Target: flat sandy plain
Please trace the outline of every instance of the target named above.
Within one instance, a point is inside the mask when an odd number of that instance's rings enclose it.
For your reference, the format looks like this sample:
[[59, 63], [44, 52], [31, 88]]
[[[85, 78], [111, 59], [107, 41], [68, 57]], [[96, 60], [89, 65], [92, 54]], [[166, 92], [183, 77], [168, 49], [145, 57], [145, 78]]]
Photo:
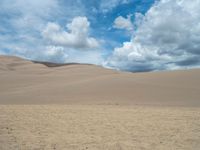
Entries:
[[155, 72], [147, 73], [125, 73], [102, 68], [97, 66], [89, 65], [74, 64], [57, 67], [48, 67], [42, 64], [35, 63], [15, 57], [0, 56], [0, 150], [44, 150], [52, 149], [65, 150], [82, 150], [86, 149], [95, 150], [200, 150], [200, 70], [196, 69], [181, 71]]

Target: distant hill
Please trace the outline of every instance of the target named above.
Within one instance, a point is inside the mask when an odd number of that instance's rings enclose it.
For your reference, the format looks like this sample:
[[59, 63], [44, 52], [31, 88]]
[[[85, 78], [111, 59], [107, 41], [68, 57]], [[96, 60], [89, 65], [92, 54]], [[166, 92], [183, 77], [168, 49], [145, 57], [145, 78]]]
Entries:
[[55, 63], [51, 62], [37, 61], [32, 61], [33, 63], [42, 64], [48, 67], [58, 67], [70, 65], [89, 65], [91, 64], [87, 64], [73, 63]]

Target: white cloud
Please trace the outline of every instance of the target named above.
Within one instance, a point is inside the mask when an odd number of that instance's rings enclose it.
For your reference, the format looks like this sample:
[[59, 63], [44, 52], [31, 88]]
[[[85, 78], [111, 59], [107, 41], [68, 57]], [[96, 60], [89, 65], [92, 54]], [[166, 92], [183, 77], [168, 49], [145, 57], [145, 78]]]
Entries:
[[96, 48], [100, 45], [99, 44], [95, 38], [89, 37], [89, 30], [90, 24], [87, 18], [85, 17], [75, 17], [72, 21], [72, 22], [66, 25], [67, 29], [67, 31], [66, 31], [59, 26], [58, 24], [54, 23], [48, 23], [46, 27], [42, 33], [43, 37], [51, 42], [53, 43], [51, 44], [59, 45], [71, 48], [88, 49]]
[[67, 60], [68, 56], [67, 52], [64, 51], [66, 50], [62, 47], [56, 46], [47, 46], [45, 51], [44, 52], [43, 56], [44, 58], [42, 60], [53, 62], [59, 63], [61, 62], [65, 62]]
[[0, 32], [3, 34], [0, 34], [0, 50], [1, 48], [0, 54], [16, 55], [27, 58], [38, 60], [48, 61], [65, 62], [68, 58], [64, 57], [68, 54], [66, 49], [60, 50], [61, 46], [48, 43], [41, 37], [41, 32], [46, 26], [49, 21], [55, 22], [55, 20], [62, 23], [63, 20], [68, 21], [77, 16], [85, 14], [84, 6], [76, 1], [72, 0], [63, 1], [55, 0], [47, 0], [43, 1], [39, 0], [0, 0], [0, 16], [1, 20], [0, 25]]
[[126, 70], [138, 71], [166, 69], [183, 68], [191, 67], [200, 66], [200, 10], [199, 8], [200, 4], [200, 0], [187, 1], [189, 0], [162, 0], [153, 5], [150, 9], [145, 15], [144, 17], [139, 16], [139, 21], [136, 20], [139, 26], [135, 33], [129, 42], [124, 42], [122, 47], [116, 48], [115, 49], [112, 57], [109, 58], [107, 65]]
[[84, 51], [70, 50], [66, 50], [68, 51], [68, 57], [65, 62], [72, 62], [81, 63], [94, 64], [101, 65], [103, 61], [102, 52], [97, 50], [95, 51], [86, 51], [88, 52]]
[[131, 15], [128, 15], [127, 18], [125, 18], [121, 16], [117, 17], [114, 21], [114, 23], [113, 27], [119, 29], [133, 30], [133, 25], [131, 19]]
[[58, 13], [59, 11], [59, 5], [57, 0], [47, 0], [43, 1], [37, 0], [2, 0], [0, 3], [0, 13], [3, 14], [10, 16], [6, 19], [6, 23], [10, 24], [12, 28], [19, 32], [17, 33], [23, 33], [21, 32], [28, 34], [28, 32], [33, 31], [40, 31], [46, 20], [51, 16], [51, 17]]
[[117, 6], [121, 4], [126, 4], [130, 2], [132, 0], [101, 0], [100, 5], [100, 10], [105, 13], [106, 13], [111, 10]]
[[[0, 35], [0, 54], [15, 55], [33, 60], [57, 62], [57, 63], [72, 62], [89, 63], [100, 64], [103, 59], [101, 55], [102, 51], [97, 48], [98, 44], [97, 40], [89, 36], [89, 30], [90, 24], [86, 17], [80, 17], [76, 18], [76, 16], [85, 15], [85, 6], [80, 2], [72, 0], [63, 1], [55, 0], [47, 0], [43, 1], [39, 0], [0, 0], [0, 16], [1, 20], [0, 25], [0, 32], [5, 33]], [[44, 39], [41, 35], [44, 29], [47, 29], [49, 36], [53, 35], [55, 36], [49, 39]], [[55, 22], [62, 23], [66, 20], [68, 22], [72, 20], [72, 22], [68, 24], [66, 29], [63, 29], [59, 24], [47, 22]], [[88, 49], [85, 51], [81, 51], [76, 49]]]

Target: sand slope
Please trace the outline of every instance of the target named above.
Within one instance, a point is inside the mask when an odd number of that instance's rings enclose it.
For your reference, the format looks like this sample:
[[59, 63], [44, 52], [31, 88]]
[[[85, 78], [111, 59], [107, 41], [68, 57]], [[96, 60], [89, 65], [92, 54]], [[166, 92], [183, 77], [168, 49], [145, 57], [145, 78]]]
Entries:
[[183, 71], [154, 72], [150, 73], [128, 73], [115, 71], [92, 65], [87, 65], [75, 64], [57, 67], [48, 67], [42, 64], [35, 63], [15, 57], [0, 56], [0, 104], [107, 104], [114, 104], [118, 105], [125, 104], [161, 105], [186, 106], [200, 106], [200, 69], [187, 70]]

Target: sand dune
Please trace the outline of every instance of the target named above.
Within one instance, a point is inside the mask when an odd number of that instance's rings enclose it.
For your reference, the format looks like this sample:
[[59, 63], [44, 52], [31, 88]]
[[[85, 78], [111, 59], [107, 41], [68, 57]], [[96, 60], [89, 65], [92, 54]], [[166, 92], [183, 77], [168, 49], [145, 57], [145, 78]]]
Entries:
[[14, 57], [0, 56], [0, 150], [88, 150], [170, 150], [200, 150], [200, 86], [200, 69], [195, 69], [191, 70], [143, 73], [129, 73], [116, 71], [103, 68], [99, 66], [78, 64], [71, 64], [63, 65], [48, 63], [41, 64]]
[[75, 64], [56, 67], [49, 67], [45, 65], [25, 60], [16, 57], [0, 56], [0, 104], [120, 104], [128, 105], [133, 104], [151, 105], [196, 106], [200, 106], [200, 70], [198, 69], [179, 71], [156, 72], [144, 73], [128, 73], [115, 71], [92, 65], [87, 65]]

